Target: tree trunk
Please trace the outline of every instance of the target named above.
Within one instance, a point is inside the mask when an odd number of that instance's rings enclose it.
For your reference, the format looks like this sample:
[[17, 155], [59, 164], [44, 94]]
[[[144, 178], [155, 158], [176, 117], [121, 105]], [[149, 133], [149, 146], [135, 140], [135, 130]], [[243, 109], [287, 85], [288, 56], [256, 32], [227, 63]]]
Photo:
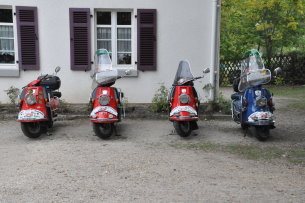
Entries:
[[266, 68], [270, 69], [271, 67], [271, 59], [272, 55], [273, 47], [271, 36], [267, 36], [265, 41], [266, 53], [266, 60], [267, 58], [266, 65], [267, 67]]

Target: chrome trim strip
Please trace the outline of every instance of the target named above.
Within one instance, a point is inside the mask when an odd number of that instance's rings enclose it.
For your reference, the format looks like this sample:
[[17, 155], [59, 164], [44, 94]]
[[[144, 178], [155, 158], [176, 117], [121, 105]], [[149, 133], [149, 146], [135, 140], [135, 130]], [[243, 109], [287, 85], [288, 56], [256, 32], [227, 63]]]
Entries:
[[92, 121], [118, 121], [118, 119], [95, 119], [91, 118]]

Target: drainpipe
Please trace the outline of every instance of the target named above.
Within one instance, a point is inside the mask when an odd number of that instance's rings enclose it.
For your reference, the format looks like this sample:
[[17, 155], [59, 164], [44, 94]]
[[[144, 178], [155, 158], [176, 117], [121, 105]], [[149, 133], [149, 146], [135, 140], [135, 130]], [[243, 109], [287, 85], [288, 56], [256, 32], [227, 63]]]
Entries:
[[214, 102], [219, 100], [218, 99], [219, 83], [219, 57], [220, 37], [220, 27], [221, 7], [221, 0], [213, 0], [213, 4], [212, 25], [212, 41], [211, 39], [212, 45], [212, 51], [211, 56], [212, 60], [212, 64], [210, 78], [212, 88], [213, 87], [210, 91], [210, 96], [209, 100]]

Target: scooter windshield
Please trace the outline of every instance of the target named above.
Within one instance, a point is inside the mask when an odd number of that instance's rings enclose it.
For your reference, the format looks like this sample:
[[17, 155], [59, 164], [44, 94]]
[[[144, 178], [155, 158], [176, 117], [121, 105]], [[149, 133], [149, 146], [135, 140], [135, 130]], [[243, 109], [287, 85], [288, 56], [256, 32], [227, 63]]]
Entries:
[[96, 83], [100, 85], [103, 85], [115, 82], [118, 76], [118, 74], [117, 70], [112, 69], [112, 62], [110, 58], [109, 53], [106, 49], [100, 49], [96, 51], [96, 58], [95, 67], [94, 71], [93, 78]]
[[194, 77], [191, 71], [189, 62], [185, 60], [181, 60], [183, 61], [180, 61], [173, 84], [174, 85], [182, 85], [188, 82], [189, 82], [194, 79]]
[[238, 88], [240, 92], [246, 91], [245, 90], [245, 89], [267, 83], [271, 80], [271, 73], [269, 69], [265, 69], [264, 64], [261, 57], [258, 55], [251, 55], [244, 59], [241, 63], [241, 71], [240, 82]]

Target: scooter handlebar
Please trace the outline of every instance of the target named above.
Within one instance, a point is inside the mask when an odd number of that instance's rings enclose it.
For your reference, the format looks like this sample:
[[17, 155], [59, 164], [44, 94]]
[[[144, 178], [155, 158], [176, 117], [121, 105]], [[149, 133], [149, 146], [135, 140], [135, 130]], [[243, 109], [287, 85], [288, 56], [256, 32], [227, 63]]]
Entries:
[[204, 77], [202, 76], [198, 76], [200, 77], [195, 77], [194, 80], [200, 79]]

